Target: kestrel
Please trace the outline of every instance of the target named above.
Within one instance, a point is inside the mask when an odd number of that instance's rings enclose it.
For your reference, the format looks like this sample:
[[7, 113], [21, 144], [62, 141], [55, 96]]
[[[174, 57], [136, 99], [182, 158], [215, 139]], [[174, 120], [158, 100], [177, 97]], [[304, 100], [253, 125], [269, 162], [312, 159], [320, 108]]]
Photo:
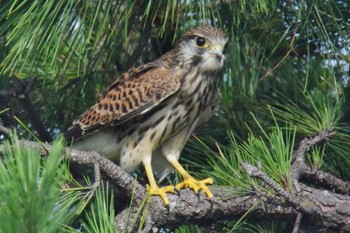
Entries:
[[173, 186], [159, 187], [156, 182], [155, 175], [160, 181], [175, 168], [185, 180], [175, 186], [177, 190], [187, 187], [192, 188], [196, 194], [201, 189], [210, 199], [214, 196], [206, 185], [214, 183], [212, 179], [196, 180], [182, 167], [178, 161], [181, 152], [186, 142], [194, 130], [204, 123], [209, 120], [220, 101], [221, 96], [219, 86], [225, 58], [224, 51], [228, 38], [226, 34], [220, 30], [213, 27], [204, 26], [195, 28], [186, 32], [181, 40], [176, 44], [175, 48], [149, 63], [130, 70], [119, 78], [106, 89], [100, 101], [87, 110], [75, 120], [65, 135], [68, 142], [73, 142], [73, 148], [86, 151], [95, 151], [113, 161], [118, 162], [120, 166], [128, 172], [131, 172], [143, 163], [149, 183], [147, 190], [150, 195], [157, 195], [161, 197], [165, 205], [169, 204], [166, 192], [174, 192]]

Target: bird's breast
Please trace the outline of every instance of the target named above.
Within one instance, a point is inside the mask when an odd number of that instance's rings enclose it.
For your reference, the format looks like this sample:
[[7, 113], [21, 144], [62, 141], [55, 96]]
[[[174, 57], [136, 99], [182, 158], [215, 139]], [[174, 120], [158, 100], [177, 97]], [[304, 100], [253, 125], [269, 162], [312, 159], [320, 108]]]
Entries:
[[[219, 89], [219, 82], [218, 77], [214, 76], [207, 76], [203, 74], [198, 74], [186, 77], [176, 97], [175, 97], [170, 110], [174, 116], [173, 121], [171, 122], [174, 134], [179, 131], [183, 128], [188, 126], [194, 129], [209, 120], [213, 114], [216, 108], [219, 104], [221, 95]], [[193, 127], [194, 122], [196, 125]], [[194, 74], [196, 72], [191, 72]]]

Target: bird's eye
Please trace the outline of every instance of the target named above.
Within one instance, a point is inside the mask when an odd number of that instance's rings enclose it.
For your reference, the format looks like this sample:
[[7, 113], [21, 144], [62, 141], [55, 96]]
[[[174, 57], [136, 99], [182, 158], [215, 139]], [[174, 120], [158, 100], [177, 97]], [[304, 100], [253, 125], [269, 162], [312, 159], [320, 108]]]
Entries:
[[205, 46], [206, 42], [206, 40], [202, 37], [197, 37], [196, 40], [196, 45], [200, 47], [201, 47]]

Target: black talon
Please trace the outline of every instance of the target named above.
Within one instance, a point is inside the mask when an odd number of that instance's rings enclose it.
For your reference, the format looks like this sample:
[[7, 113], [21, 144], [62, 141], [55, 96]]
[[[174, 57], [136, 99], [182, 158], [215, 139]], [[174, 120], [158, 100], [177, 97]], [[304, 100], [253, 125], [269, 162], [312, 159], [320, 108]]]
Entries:
[[167, 211], [167, 214], [170, 214], [170, 205], [169, 204], [165, 206]]
[[211, 204], [211, 210], [212, 212], [214, 207], [215, 201], [214, 196], [213, 198], [209, 199]]
[[180, 198], [181, 193], [179, 192], [181, 191], [175, 188], [176, 189], [174, 189], [176, 193]]
[[200, 190], [197, 194], [198, 200], [198, 202], [200, 202], [200, 198], [201, 194], [200, 196]]

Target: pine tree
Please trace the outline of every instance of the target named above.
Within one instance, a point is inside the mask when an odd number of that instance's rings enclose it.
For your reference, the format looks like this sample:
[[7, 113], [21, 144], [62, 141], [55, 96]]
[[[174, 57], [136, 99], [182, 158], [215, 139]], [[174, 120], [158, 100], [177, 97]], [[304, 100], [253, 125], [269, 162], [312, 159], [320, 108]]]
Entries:
[[[161, 232], [295, 232], [299, 229], [314, 231], [322, 229], [349, 232], [350, 178], [350, 134], [349, 79], [350, 3], [344, 0], [316, 1], [243, 1], [115, 1], [53, 0], [21, 1], [0, 1], [0, 120], [0, 232], [113, 232], [122, 229], [146, 231], [157, 229]], [[177, 39], [189, 28], [205, 24], [219, 27], [229, 35], [227, 58], [222, 85], [222, 102], [214, 117], [193, 136], [182, 154], [181, 159], [197, 177], [213, 177], [216, 184], [212, 188], [216, 198], [214, 204], [185, 190], [170, 197], [178, 206], [166, 209], [157, 198], [146, 199], [144, 193], [144, 178], [141, 170], [130, 177], [113, 164], [93, 153], [83, 153], [65, 150], [66, 146], [60, 136], [69, 126], [71, 122], [97, 99], [104, 87], [130, 68], [150, 61], [171, 49]], [[79, 163], [76, 170], [85, 171], [83, 177], [73, 177], [67, 166]], [[93, 182], [97, 163], [102, 174], [100, 185]], [[178, 176], [174, 173], [167, 182], [176, 182]]]

